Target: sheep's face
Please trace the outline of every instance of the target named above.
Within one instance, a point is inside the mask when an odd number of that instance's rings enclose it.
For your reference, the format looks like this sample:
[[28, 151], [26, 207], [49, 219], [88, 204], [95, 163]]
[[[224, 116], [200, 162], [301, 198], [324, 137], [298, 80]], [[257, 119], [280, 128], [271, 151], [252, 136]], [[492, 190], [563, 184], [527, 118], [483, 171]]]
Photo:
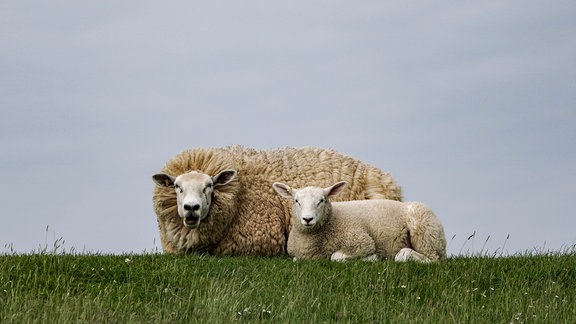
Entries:
[[197, 228], [202, 220], [207, 217], [212, 199], [213, 186], [214, 186], [212, 178], [206, 174], [195, 172], [189, 172], [176, 177], [174, 184], [174, 188], [176, 192], [177, 198], [178, 213], [186, 226], [192, 228]]
[[168, 175], [164, 174], [158, 174], [153, 176], [154, 181], [160, 185], [173, 188], [176, 192], [178, 213], [185, 226], [193, 229], [198, 228], [200, 224], [209, 214], [211, 204], [213, 195], [214, 187], [229, 183], [236, 175], [236, 170], [224, 170], [217, 175], [212, 177], [203, 173], [192, 171], [179, 175], [175, 179]]
[[305, 228], [313, 228], [318, 224], [323, 223], [325, 215], [325, 210], [327, 202], [327, 198], [322, 188], [314, 187], [307, 187], [295, 191], [293, 195], [294, 203], [293, 211], [297, 221]]

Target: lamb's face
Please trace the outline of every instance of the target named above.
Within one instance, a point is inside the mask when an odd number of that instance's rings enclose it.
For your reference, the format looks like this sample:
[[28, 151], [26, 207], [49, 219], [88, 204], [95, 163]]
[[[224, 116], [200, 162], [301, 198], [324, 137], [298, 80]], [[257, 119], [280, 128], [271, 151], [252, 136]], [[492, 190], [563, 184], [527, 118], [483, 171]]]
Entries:
[[304, 228], [313, 228], [317, 225], [323, 223], [323, 219], [325, 216], [324, 209], [326, 205], [326, 196], [324, 191], [322, 188], [314, 187], [307, 187], [298, 190], [293, 194], [294, 204], [294, 215], [296, 216], [296, 220], [299, 221]]
[[294, 189], [285, 184], [276, 181], [272, 186], [275, 191], [283, 198], [291, 199], [294, 201], [293, 210], [293, 223], [295, 226], [298, 224], [307, 229], [319, 228], [327, 221], [331, 213], [331, 204], [329, 199], [338, 195], [346, 185], [346, 181], [340, 181], [331, 186], [326, 188], [314, 187], [307, 187], [300, 189]]
[[214, 185], [212, 177], [202, 173], [192, 171], [181, 175], [175, 178], [174, 183], [174, 188], [176, 192], [177, 198], [178, 213], [186, 226], [190, 228], [197, 228], [202, 220], [206, 218], [209, 212], [212, 199], [212, 194]]

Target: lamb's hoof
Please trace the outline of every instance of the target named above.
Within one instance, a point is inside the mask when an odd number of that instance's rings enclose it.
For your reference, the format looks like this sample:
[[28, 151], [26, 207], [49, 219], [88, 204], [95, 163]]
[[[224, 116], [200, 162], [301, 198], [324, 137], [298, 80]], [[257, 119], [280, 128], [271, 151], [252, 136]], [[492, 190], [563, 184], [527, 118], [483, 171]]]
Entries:
[[347, 255], [339, 251], [335, 251], [331, 256], [330, 260], [333, 261], [341, 262], [346, 261], [346, 260], [348, 257]]
[[413, 250], [409, 248], [402, 248], [395, 256], [395, 261], [398, 262], [405, 262], [413, 260], [415, 260], [413, 256], [412, 257]]
[[426, 256], [409, 248], [403, 248], [396, 254], [395, 258], [395, 262], [403, 262], [414, 261], [419, 262], [426, 263], [430, 262], [430, 258], [429, 260]]

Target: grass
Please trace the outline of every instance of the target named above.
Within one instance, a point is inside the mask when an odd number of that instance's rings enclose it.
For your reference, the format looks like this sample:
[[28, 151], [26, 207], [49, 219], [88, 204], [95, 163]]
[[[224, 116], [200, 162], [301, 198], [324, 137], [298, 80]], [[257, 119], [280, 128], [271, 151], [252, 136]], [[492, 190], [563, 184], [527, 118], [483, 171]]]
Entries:
[[164, 255], [155, 253], [135, 255], [55, 254], [0, 255], [0, 323], [143, 323], [195, 322], [219, 323], [236, 321], [298, 323], [362, 322], [395, 323], [401, 322], [424, 323], [511, 323], [534, 322], [567, 323], [576, 321], [576, 254], [574, 250], [568, 252], [495, 258], [489, 257], [454, 257], [437, 264], [396, 263], [388, 261], [369, 263], [358, 261], [343, 263], [324, 261], [309, 261], [293, 262], [287, 258], [226, 257]]

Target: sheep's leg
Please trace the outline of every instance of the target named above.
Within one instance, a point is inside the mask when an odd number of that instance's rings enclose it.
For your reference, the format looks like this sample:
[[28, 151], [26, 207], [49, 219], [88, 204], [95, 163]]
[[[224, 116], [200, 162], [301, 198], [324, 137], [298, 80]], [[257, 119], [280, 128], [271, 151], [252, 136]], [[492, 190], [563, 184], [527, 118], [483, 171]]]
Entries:
[[416, 261], [419, 262], [427, 263], [431, 261], [428, 257], [409, 248], [402, 248], [395, 256], [395, 261], [398, 262]]

